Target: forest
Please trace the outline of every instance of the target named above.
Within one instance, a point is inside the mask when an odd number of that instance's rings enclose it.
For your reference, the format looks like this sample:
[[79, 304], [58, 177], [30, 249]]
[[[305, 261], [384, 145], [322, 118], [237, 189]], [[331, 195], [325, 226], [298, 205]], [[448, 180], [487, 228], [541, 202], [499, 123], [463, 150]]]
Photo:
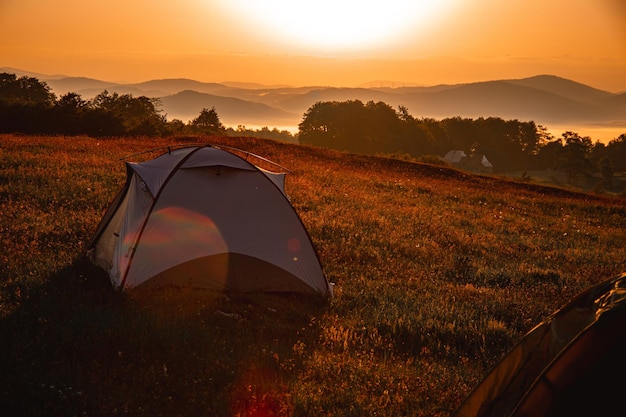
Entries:
[[169, 120], [160, 109], [159, 99], [103, 91], [90, 100], [84, 100], [79, 94], [70, 92], [57, 98], [46, 83], [32, 77], [3, 73], [0, 77], [0, 133], [87, 135], [94, 137], [135, 136], [159, 136], [193, 134], [216, 134], [241, 137], [257, 137], [315, 146], [368, 155], [382, 155], [403, 159], [436, 162], [450, 150], [460, 150], [469, 156], [484, 155], [492, 164], [494, 173], [537, 170], [556, 170], [565, 173], [569, 183], [599, 175], [601, 188], [611, 189], [615, 172], [626, 172], [626, 133], [605, 144], [572, 131], [566, 131], [559, 138], [549, 134], [546, 128], [531, 121], [507, 120], [497, 117], [464, 118], [452, 117], [440, 120], [412, 116], [402, 105], [397, 110], [383, 102], [363, 102], [357, 100], [317, 102], [305, 112], [297, 134], [266, 128], [254, 131], [241, 126], [236, 129], [224, 127], [215, 108], [201, 110], [198, 116], [187, 123], [177, 119]]
[[131, 94], [109, 93], [106, 89], [90, 100], [84, 100], [80, 94], [69, 92], [57, 98], [48, 85], [33, 77], [18, 77], [14, 74], [0, 73], [0, 133], [11, 133], [57, 135], [88, 135], [93, 137], [134, 136], [160, 136], [194, 134], [222, 134], [230, 136], [248, 136], [294, 142], [294, 138], [291, 132], [265, 128], [253, 130], [240, 126], [236, 129], [223, 127], [215, 108], [201, 110], [198, 116], [187, 123], [177, 119], [168, 120], [160, 108], [159, 98], [135, 97]]

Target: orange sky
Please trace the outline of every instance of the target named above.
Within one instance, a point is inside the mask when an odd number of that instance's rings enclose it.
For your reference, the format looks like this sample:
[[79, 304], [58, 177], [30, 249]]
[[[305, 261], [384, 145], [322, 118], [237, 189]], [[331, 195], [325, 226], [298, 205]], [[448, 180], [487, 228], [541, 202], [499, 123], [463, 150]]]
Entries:
[[[453, 83], [554, 74], [613, 92], [626, 91], [626, 3], [622, 0], [448, 0], [417, 1], [318, 0], [314, 2], [263, 0], [0, 0], [0, 67], [10, 67], [40, 73], [91, 77], [111, 81], [136, 82], [159, 78], [191, 78], [208, 82], [241, 81], [271, 84], [355, 86], [371, 82], [388, 85]], [[301, 4], [316, 4], [314, 10]]]

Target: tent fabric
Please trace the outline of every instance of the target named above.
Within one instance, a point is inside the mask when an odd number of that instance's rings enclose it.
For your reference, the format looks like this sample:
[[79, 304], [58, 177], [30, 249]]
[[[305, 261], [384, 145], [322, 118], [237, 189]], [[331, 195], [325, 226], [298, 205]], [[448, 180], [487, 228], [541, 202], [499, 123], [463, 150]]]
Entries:
[[329, 298], [331, 290], [308, 232], [286, 196], [284, 185], [285, 174], [261, 169], [235, 154], [213, 146], [178, 148], [147, 162], [127, 164], [128, 180], [102, 219], [88, 253], [90, 259], [107, 271], [114, 286], [119, 289], [173, 285], [232, 291], [299, 292], [320, 294]]
[[452, 417], [494, 417], [602, 415], [613, 410], [619, 396], [626, 392], [626, 383], [623, 376], [626, 372], [626, 362], [624, 358], [626, 348], [626, 273], [609, 279], [581, 293], [526, 334], [469, 395], [454, 413]]

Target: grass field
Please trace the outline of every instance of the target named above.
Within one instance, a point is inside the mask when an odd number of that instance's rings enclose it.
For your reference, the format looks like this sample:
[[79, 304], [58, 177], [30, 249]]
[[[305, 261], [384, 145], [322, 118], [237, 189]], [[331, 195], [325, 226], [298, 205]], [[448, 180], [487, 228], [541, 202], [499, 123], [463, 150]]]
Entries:
[[[626, 202], [623, 198], [583, 193], [493, 177], [473, 175], [439, 166], [348, 154], [253, 138], [137, 138], [37, 137], [0, 134], [0, 411], [8, 416], [449, 416], [473, 387], [522, 335], [583, 289], [626, 270]], [[188, 142], [225, 144], [261, 155], [291, 170], [286, 181], [286, 190], [315, 243], [329, 280], [335, 283], [335, 297], [329, 305], [295, 295], [223, 294], [174, 288], [152, 293], [120, 293], [113, 290], [104, 272], [90, 265], [82, 255], [108, 205], [126, 177], [121, 157], [138, 152]]]

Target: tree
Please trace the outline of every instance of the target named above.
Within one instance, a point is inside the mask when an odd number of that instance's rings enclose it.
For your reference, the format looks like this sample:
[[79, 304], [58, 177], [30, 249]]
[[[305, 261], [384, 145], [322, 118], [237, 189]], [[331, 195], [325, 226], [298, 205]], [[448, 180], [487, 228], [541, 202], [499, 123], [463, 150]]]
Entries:
[[203, 108], [198, 116], [190, 122], [190, 126], [197, 132], [207, 134], [222, 134], [225, 130], [225, 129], [220, 120], [217, 112], [213, 106], [210, 110]]
[[409, 113], [407, 108], [399, 105], [397, 113], [400, 123], [400, 132], [397, 145], [399, 149], [414, 157], [427, 155], [434, 153], [434, 138], [424, 119], [418, 120]]
[[423, 129], [427, 132], [427, 136], [430, 140], [429, 146], [425, 154], [430, 154], [442, 156], [454, 147], [451, 144], [451, 140], [447, 131], [441, 122], [433, 118], [421, 118], [419, 121]]
[[614, 179], [614, 172], [613, 165], [610, 159], [605, 156], [600, 159], [598, 163], [598, 169], [602, 177], [602, 185], [607, 188], [609, 188], [613, 185]]
[[0, 102], [11, 105], [26, 105], [33, 106], [50, 107], [54, 104], [55, 96], [51, 91], [49, 86], [44, 82], [40, 82], [37, 78], [23, 76], [18, 79], [15, 74], [3, 73], [0, 76]]
[[67, 134], [72, 135], [84, 133], [86, 127], [84, 117], [86, 112], [89, 111], [89, 103], [83, 99], [79, 94], [69, 92], [62, 96], [56, 101], [54, 106], [55, 116], [55, 124], [57, 133]]
[[120, 95], [117, 93], [110, 94], [106, 89], [91, 100], [91, 106], [96, 112], [96, 119], [101, 120], [100, 128], [103, 133], [107, 131], [111, 134], [117, 134], [111, 131], [111, 127], [107, 124], [112, 122], [118, 131], [120, 124], [122, 128], [122, 133], [135, 136], [146, 135], [150, 136], [162, 133], [167, 130], [167, 122], [165, 117], [158, 112], [156, 104], [158, 100], [142, 96], [136, 98], [129, 94]]
[[561, 138], [554, 138], [552, 139], [542, 145], [539, 150], [537, 155], [534, 160], [533, 168], [542, 170], [555, 168], [556, 163], [562, 151], [563, 147], [563, 143]]
[[123, 97], [124, 111], [123, 115], [124, 125], [128, 133], [132, 135], [146, 135], [151, 136], [159, 134], [165, 131], [166, 123], [165, 117], [159, 113], [156, 106], [157, 100], [149, 98], [145, 96], [134, 97], [125, 95]]
[[357, 153], [372, 154], [379, 152], [394, 152], [403, 151], [400, 147], [400, 140], [403, 123], [400, 119], [402, 112], [398, 114], [391, 106], [382, 102], [376, 102], [370, 101], [366, 104], [357, 99], [340, 102], [336, 101], [316, 103], [307, 110], [302, 121], [299, 125], [299, 141], [303, 144], [325, 147]]
[[568, 131], [562, 134], [564, 145], [562, 149], [557, 156], [555, 168], [564, 171], [567, 175], [569, 181], [573, 182], [581, 176], [590, 176], [593, 171], [593, 165], [589, 157], [590, 152], [592, 145], [590, 137], [582, 137], [574, 132]]
[[31, 77], [18, 77], [14, 74], [2, 73], [0, 77], [0, 131], [5, 132], [38, 133], [52, 133], [54, 120], [50, 110], [54, 103], [55, 97], [47, 84]]
[[238, 125], [236, 129], [230, 127], [226, 129], [224, 133], [228, 136], [233, 137], [249, 137], [262, 138], [293, 143], [298, 143], [297, 139], [289, 130], [280, 130], [276, 127], [270, 130], [269, 127], [265, 126], [255, 130], [246, 128], [244, 125]]
[[360, 147], [360, 151], [370, 154], [374, 154], [378, 152], [389, 153], [402, 152], [406, 151], [403, 141], [401, 139], [401, 133], [403, 125], [400, 119], [400, 114], [394, 110], [391, 106], [381, 101], [378, 102], [368, 101], [363, 109], [364, 133], [366, 136], [361, 139], [365, 142]]
[[55, 107], [62, 110], [74, 113], [77, 113], [87, 108], [89, 103], [83, 99], [78, 93], [69, 92], [59, 98], [55, 103]]
[[447, 151], [453, 149], [462, 150], [469, 153], [472, 146], [479, 138], [480, 135], [477, 124], [470, 118], [463, 118], [456, 116], [458, 117], [445, 118], [440, 122], [448, 134], [449, 142]]
[[364, 107], [362, 102], [358, 100], [338, 102], [337, 101], [327, 102], [317, 102], [305, 112], [302, 122], [298, 125], [299, 129], [299, 140], [301, 144], [331, 148], [341, 150], [351, 150], [352, 146], [352, 139], [350, 135], [358, 135], [358, 129], [360, 125], [358, 118], [359, 109]]
[[626, 171], [626, 133], [614, 139], [609, 142], [606, 148], [606, 152], [607, 156], [612, 160], [613, 166], [615, 170], [621, 172]]
[[167, 133], [170, 134], [179, 134], [184, 133], [186, 128], [185, 124], [182, 120], [178, 119], [171, 119], [173, 120], [167, 122]]

